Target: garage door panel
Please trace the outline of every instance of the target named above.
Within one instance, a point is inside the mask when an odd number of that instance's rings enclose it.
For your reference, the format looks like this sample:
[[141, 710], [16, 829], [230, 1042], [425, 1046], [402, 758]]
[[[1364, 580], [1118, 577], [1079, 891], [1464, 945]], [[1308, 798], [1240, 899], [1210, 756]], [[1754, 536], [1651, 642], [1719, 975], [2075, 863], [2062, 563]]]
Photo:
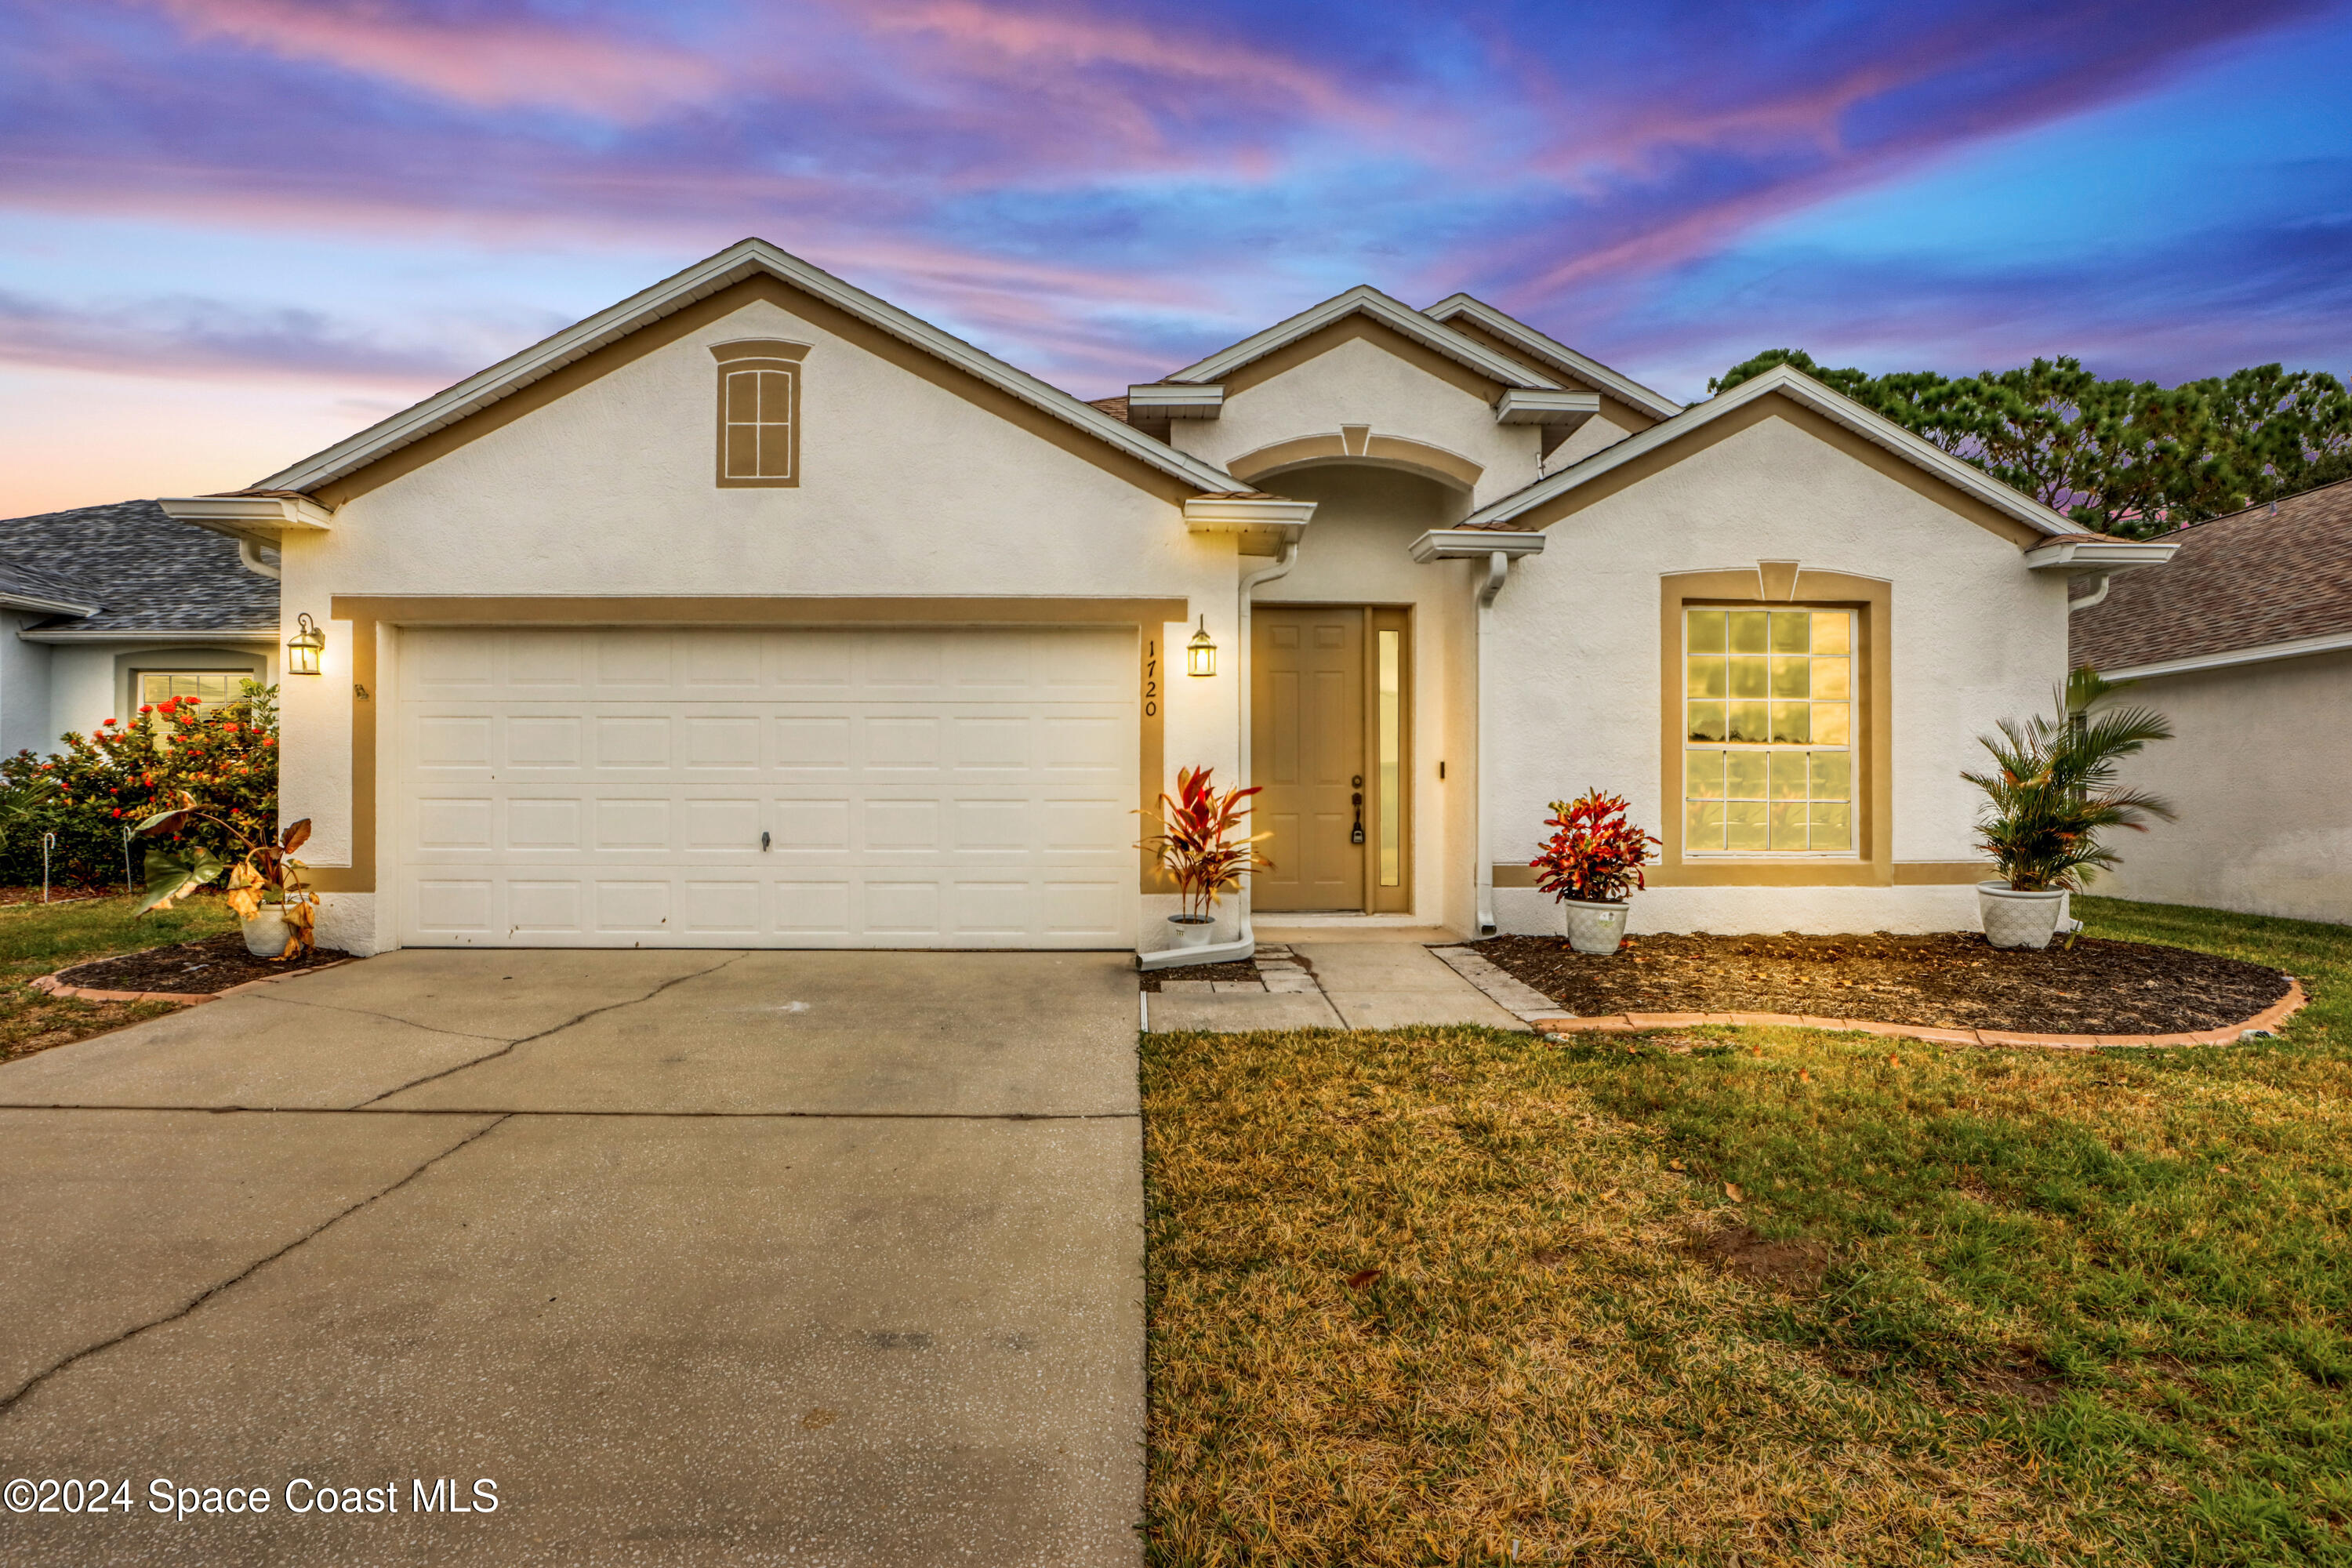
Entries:
[[969, 631], [478, 631], [411, 633], [400, 666], [404, 941], [537, 945], [1108, 946], [1133, 940], [1136, 731], [1133, 634]]

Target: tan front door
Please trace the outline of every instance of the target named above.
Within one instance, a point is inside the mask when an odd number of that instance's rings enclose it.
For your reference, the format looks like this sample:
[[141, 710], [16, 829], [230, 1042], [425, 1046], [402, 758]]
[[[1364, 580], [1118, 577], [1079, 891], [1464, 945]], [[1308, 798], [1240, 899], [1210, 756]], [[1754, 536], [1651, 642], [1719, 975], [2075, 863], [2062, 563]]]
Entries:
[[1275, 868], [1254, 877], [1252, 905], [1260, 911], [1361, 910], [1365, 908], [1366, 844], [1362, 826], [1365, 793], [1365, 610], [1360, 606], [1261, 607], [1255, 611], [1253, 635], [1253, 779], [1265, 792], [1254, 801], [1255, 827], [1274, 834], [1261, 847]]

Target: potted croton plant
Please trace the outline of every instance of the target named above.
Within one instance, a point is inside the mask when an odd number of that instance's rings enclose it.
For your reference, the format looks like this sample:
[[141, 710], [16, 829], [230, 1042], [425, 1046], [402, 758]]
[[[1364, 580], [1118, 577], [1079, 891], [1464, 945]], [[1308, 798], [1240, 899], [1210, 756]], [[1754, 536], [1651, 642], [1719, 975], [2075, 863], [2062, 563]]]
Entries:
[[183, 792], [181, 805], [154, 814], [137, 825], [136, 832], [171, 834], [199, 822], [219, 826], [242, 851], [234, 861], [224, 861], [205, 846], [174, 850], [150, 847], [145, 859], [147, 895], [135, 912], [170, 909], [175, 901], [226, 873], [226, 896], [241, 918], [246, 946], [256, 956], [278, 961], [314, 951], [315, 896], [302, 890], [301, 864], [291, 856], [310, 837], [310, 825], [306, 817], [273, 836], [256, 837], [224, 817], [205, 811], [192, 793]]
[[2151, 818], [2171, 819], [2170, 805], [2151, 795], [2116, 785], [2116, 764], [2154, 741], [2172, 737], [2167, 719], [2148, 708], [2119, 708], [2094, 714], [2092, 706], [2122, 688], [2085, 666], [2073, 670], [2053, 714], [1999, 723], [1999, 735], [1979, 737], [1998, 765], [1996, 771], [1961, 774], [1988, 797], [1978, 825], [1979, 844], [1994, 862], [1998, 877], [1978, 883], [1981, 926], [1990, 946], [2042, 950], [2063, 924], [2074, 931], [2065, 908], [2069, 895], [2120, 858], [2098, 840], [2101, 831], [2118, 826], [2144, 832]]
[[1627, 800], [1591, 790], [1573, 802], [1553, 802], [1546, 826], [1555, 830], [1530, 864], [1541, 889], [1554, 894], [1565, 908], [1568, 936], [1574, 952], [1600, 955], [1615, 953], [1624, 935], [1631, 891], [1646, 886], [1643, 869], [1652, 846], [1663, 842], [1629, 823]]
[[1205, 945], [1215, 925], [1212, 910], [1221, 892], [1236, 887], [1243, 873], [1273, 868], [1255, 847], [1271, 834], [1235, 837], [1249, 811], [1239, 803], [1260, 792], [1258, 786], [1234, 787], [1220, 793], [1213, 786], [1211, 768], [1180, 769], [1177, 794], [1160, 795], [1160, 810], [1140, 813], [1160, 825], [1161, 831], [1140, 841], [1176, 883], [1182, 899], [1181, 913], [1168, 917], [1177, 947]]

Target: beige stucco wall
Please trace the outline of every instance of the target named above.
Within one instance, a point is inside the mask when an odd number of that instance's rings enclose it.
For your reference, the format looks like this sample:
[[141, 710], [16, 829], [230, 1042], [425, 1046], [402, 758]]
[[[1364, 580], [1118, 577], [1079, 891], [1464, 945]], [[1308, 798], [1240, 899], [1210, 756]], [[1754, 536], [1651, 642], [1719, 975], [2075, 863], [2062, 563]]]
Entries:
[[[1766, 418], [1550, 526], [1546, 553], [1520, 563], [1498, 598], [1489, 633], [1489, 662], [1512, 682], [1489, 747], [1495, 860], [1524, 863], [1539, 845], [1546, 803], [1596, 786], [1629, 797], [1636, 822], [1663, 836], [1679, 821], [1679, 803], [1661, 797], [1661, 681], [1680, 676], [1660, 668], [1661, 577], [1671, 573], [1754, 569], [1759, 560], [1800, 561], [1804, 568], [1881, 579], [1892, 584], [1894, 858], [1898, 863], [1969, 861], [1975, 803], [1958, 773], [1980, 754], [1974, 737], [2003, 716], [2041, 710], [2066, 668], [2063, 582], [2027, 572], [2018, 546], [1784, 418]], [[1974, 926], [1973, 896], [1965, 887], [1843, 888], [1673, 888], [1636, 896], [1636, 931], [1927, 930]], [[1497, 913], [1506, 930], [1554, 930], [1560, 916], [1542, 893], [1498, 889]]]
[[2346, 780], [2352, 775], [2352, 738], [2341, 720], [2352, 701], [2352, 653], [2336, 653], [2145, 679], [2118, 700], [2152, 706], [2170, 719], [2176, 738], [2155, 743], [2122, 767], [2126, 782], [2168, 798], [2179, 813], [2179, 821], [2108, 838], [2125, 862], [2093, 889], [2117, 897], [2352, 924], [2352, 805], [2347, 805]]
[[1366, 425], [1373, 436], [1402, 437], [1444, 449], [1476, 465], [1483, 470], [1468, 506], [1482, 506], [1534, 480], [1539, 436], [1537, 426], [1497, 425], [1489, 402], [1366, 339], [1354, 339], [1228, 396], [1217, 420], [1174, 422], [1170, 439], [1181, 448], [1221, 465], [1278, 441], [1338, 433], [1344, 425]]
[[[342, 505], [331, 531], [287, 541], [281, 599], [287, 617], [307, 610], [329, 629], [325, 679], [287, 683], [285, 812], [314, 819], [313, 863], [348, 866], [351, 854], [351, 625], [328, 620], [332, 595], [755, 595], [1182, 597], [1227, 647], [1235, 636], [1237, 561], [1231, 538], [1188, 534], [1178, 505], [767, 300], [758, 300]], [[747, 336], [805, 342], [801, 485], [788, 489], [718, 489], [713, 482], [716, 368], [708, 345]], [[1209, 763], [1231, 776], [1237, 762], [1237, 683], [1229, 662], [1213, 680], [1171, 679], [1166, 764]], [[372, 951], [393, 928], [375, 894], [333, 894], [323, 915], [335, 942]], [[396, 703], [396, 629], [385, 628], [378, 659], [380, 711]], [[379, 887], [388, 889], [395, 840], [389, 800], [379, 820]]]

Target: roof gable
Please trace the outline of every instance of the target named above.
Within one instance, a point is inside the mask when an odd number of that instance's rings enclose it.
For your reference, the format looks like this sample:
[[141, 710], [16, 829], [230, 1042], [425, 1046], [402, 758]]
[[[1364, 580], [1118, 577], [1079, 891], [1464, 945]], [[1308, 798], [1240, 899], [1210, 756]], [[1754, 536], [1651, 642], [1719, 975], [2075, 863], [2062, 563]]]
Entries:
[[478, 414], [658, 322], [738, 285], [763, 278], [773, 279], [957, 372], [988, 389], [1194, 491], [1214, 494], [1236, 488], [1231, 478], [1211, 464], [1175, 450], [1102, 411], [760, 238], [748, 238], [255, 485], [252, 489], [315, 492]]
[[1466, 293], [1456, 293], [1426, 308], [1422, 313], [1438, 322], [1474, 328], [1503, 345], [1503, 351], [1593, 387], [1654, 420], [1663, 421], [1682, 412], [1684, 406]]
[[2079, 524], [1790, 366], [1781, 365], [1595, 453], [1470, 515], [1461, 526], [1500, 528], [1544, 527], [1552, 518], [1534, 519], [1552, 502], [1571, 502], [1577, 491], [1656, 454], [1664, 467], [1675, 459], [1664, 450], [1768, 398], [1783, 398], [1972, 501], [2033, 541], [2083, 534]]
[[1370, 286], [1359, 285], [1163, 378], [1168, 383], [1222, 384], [1244, 367], [1358, 317], [1475, 374], [1500, 388], [1558, 389], [1558, 383], [1528, 364], [1439, 323]]

